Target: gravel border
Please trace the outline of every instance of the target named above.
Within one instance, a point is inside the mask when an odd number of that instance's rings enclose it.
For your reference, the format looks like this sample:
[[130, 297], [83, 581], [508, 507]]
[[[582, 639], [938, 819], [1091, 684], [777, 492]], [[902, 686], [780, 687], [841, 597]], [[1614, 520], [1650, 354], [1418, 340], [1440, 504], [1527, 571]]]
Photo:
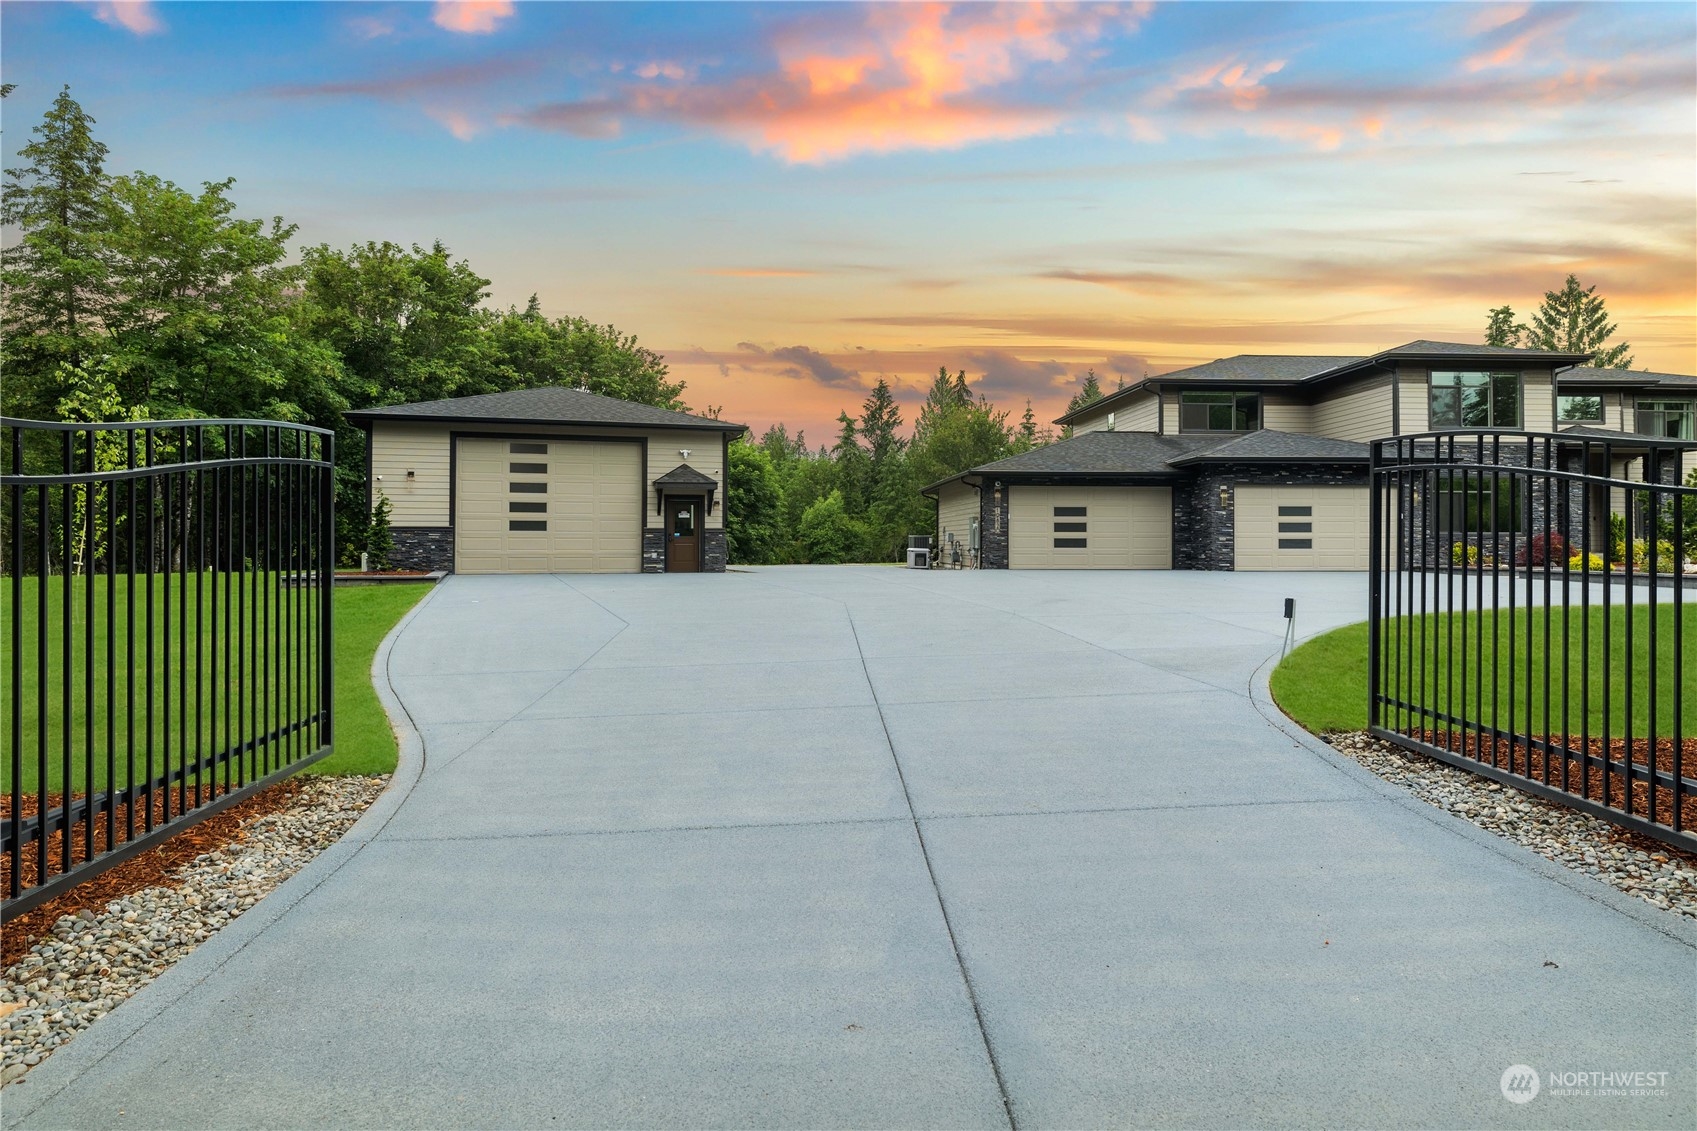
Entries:
[[1626, 831], [1604, 820], [1528, 794], [1362, 732], [1321, 734], [1321, 738], [1333, 749], [1388, 782], [1400, 786], [1420, 800], [1466, 820], [1484, 830], [1527, 847], [1547, 859], [1688, 920], [1697, 921], [1697, 857]]
[[237, 840], [197, 858], [173, 873], [171, 885], [150, 887], [109, 902], [102, 913], [86, 910], [61, 917], [26, 957], [0, 974], [0, 1087], [13, 1082], [245, 912], [346, 833], [389, 784], [389, 776], [311, 778], [290, 806], [252, 821]]

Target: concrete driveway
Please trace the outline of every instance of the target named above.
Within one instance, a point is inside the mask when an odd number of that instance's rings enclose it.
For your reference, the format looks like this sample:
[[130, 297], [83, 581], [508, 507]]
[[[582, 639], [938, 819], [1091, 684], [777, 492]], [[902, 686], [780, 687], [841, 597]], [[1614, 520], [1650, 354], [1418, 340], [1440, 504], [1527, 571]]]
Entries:
[[[351, 835], [244, 918], [5, 1094], [5, 1122], [20, 1126], [1022, 1126], [1695, 1126], [1693, 932], [1665, 915], [1407, 798], [1270, 720], [1254, 677], [1280, 645], [1282, 598], [1295, 595], [1303, 633], [1361, 618], [1365, 596], [1360, 575], [937, 573], [844, 567], [775, 569], [721, 576], [451, 578], [414, 614], [381, 660], [418, 738], [396, 785]], [[1499, 1079], [1515, 1063], [1548, 1070], [1666, 1072], [1666, 1095], [1502, 1098]]]

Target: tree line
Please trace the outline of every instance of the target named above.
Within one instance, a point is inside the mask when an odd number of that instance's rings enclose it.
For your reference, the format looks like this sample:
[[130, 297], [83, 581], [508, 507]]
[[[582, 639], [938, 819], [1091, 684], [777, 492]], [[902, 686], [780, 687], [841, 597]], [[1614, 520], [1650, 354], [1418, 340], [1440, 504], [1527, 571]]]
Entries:
[[306, 247], [291, 261], [296, 224], [238, 218], [230, 180], [206, 182], [194, 191], [147, 172], [111, 175], [91, 116], [63, 89], [5, 176], [0, 220], [20, 233], [0, 270], [0, 412], [13, 417], [66, 420], [261, 418], [317, 425], [336, 432], [338, 544], [346, 561], [365, 549], [370, 527], [364, 480], [365, 435], [344, 420], [349, 409], [563, 384], [668, 409], [683, 409], [684, 382], [671, 380], [662, 357], [615, 328], [580, 317], [545, 317], [535, 296], [522, 308], [487, 307], [490, 282], [440, 243], [404, 247], [387, 241]]

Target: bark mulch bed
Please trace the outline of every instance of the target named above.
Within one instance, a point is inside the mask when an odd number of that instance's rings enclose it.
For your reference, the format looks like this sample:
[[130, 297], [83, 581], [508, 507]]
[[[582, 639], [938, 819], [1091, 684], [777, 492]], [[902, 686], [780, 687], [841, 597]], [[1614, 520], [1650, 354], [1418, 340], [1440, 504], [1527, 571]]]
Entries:
[[[163, 883], [171, 872], [201, 855], [238, 840], [247, 823], [288, 806], [305, 787], [300, 778], [294, 778], [273, 785], [219, 813], [168, 838], [157, 847], [95, 875], [61, 895], [7, 923], [0, 935], [0, 968], [10, 967], [24, 956], [35, 942], [46, 935], [61, 916], [103, 908], [108, 901]], [[23, 863], [23, 882], [33, 885], [36, 863], [34, 851], [26, 851]], [[73, 828], [73, 861], [82, 860], [83, 844], [81, 822]], [[12, 864], [10, 853], [0, 854], [0, 883], [8, 883]], [[60, 833], [54, 833], [50, 842], [50, 874], [57, 874], [57, 847]], [[104, 815], [96, 820], [96, 851], [103, 850], [105, 842]], [[118, 843], [123, 843], [125, 808], [119, 805], [117, 820]], [[155, 818], [163, 821], [165, 798], [155, 797]], [[24, 816], [34, 812], [33, 805], [26, 799]], [[57, 795], [49, 795], [49, 805], [60, 804]]]
[[[1582, 757], [1552, 755], [1546, 779], [1544, 751], [1522, 739], [1491, 739], [1471, 731], [1427, 730], [1413, 732], [1415, 739], [1525, 777], [1624, 812], [1628, 811], [1627, 757], [1637, 766], [1649, 766], [1653, 752], [1655, 768], [1671, 775], [1675, 770], [1675, 744], [1671, 737], [1651, 739], [1633, 739], [1629, 755], [1626, 739], [1568, 736], [1535, 737], [1532, 741], [1562, 746], [1578, 755], [1582, 750], [1594, 758], [1606, 759], [1611, 765], [1586, 765]], [[1672, 828], [1674, 815], [1672, 789], [1660, 785], [1652, 792], [1648, 782], [1637, 780], [1630, 782], [1630, 813], [1649, 817], [1653, 805], [1655, 822]], [[1697, 736], [1681, 740], [1680, 769], [1687, 780], [1697, 775]], [[1681, 799], [1681, 827], [1686, 830], [1697, 829], [1697, 794], [1687, 792]]]

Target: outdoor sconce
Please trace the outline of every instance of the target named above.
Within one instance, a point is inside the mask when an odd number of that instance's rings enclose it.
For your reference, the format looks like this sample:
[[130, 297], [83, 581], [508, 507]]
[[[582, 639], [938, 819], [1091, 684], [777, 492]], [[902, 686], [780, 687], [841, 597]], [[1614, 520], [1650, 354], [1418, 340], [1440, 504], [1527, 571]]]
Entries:
[[415, 477], [415, 471], [410, 469], [406, 471], [406, 476], [408, 480], [413, 480]]
[[1221, 508], [1228, 508], [1231, 504], [1231, 494], [1229, 486], [1222, 484], [1219, 489], [1219, 501]]

